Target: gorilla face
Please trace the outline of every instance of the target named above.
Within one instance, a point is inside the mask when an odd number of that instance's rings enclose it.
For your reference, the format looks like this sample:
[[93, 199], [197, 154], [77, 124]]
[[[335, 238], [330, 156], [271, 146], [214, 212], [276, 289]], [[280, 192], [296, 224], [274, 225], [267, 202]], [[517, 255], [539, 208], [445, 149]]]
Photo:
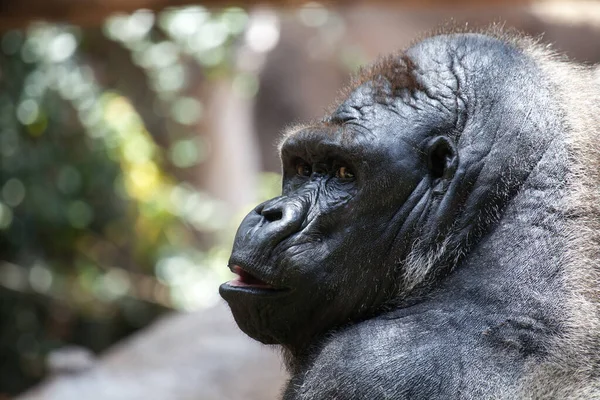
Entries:
[[221, 286], [220, 293], [229, 304], [239, 327], [252, 337], [264, 343], [279, 343], [290, 349], [305, 347], [318, 335], [339, 326], [369, 318], [388, 307], [411, 301], [452, 268], [496, 220], [509, 199], [518, 191], [552, 139], [553, 122], [545, 111], [551, 101], [537, 67], [518, 49], [495, 38], [474, 34], [437, 36], [424, 41], [402, 54], [388, 58], [366, 71], [344, 102], [321, 123], [289, 132], [282, 145], [283, 195], [258, 206], [239, 226], [229, 266], [239, 277]]
[[264, 343], [277, 343], [293, 347], [300, 346], [317, 334], [329, 328], [365, 317], [393, 298], [407, 283], [399, 266], [415, 238], [415, 226], [423, 221], [450, 177], [448, 173], [457, 163], [454, 147], [450, 139], [440, 134], [454, 121], [451, 115], [437, 112], [434, 117], [426, 115], [435, 104], [424, 103], [419, 107], [399, 102], [390, 105], [374, 102], [375, 91], [389, 90], [387, 82], [378, 88], [372, 81], [361, 86], [322, 124], [302, 128], [289, 135], [282, 144], [283, 194], [258, 206], [244, 219], [237, 233], [230, 262], [230, 269], [239, 277], [221, 286], [220, 293], [229, 304], [240, 328], [250, 336]]

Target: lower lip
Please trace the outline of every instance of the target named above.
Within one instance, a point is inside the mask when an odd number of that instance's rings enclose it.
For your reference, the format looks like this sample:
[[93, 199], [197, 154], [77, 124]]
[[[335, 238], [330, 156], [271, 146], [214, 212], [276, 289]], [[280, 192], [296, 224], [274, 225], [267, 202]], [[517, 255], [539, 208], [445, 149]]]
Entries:
[[250, 285], [236, 280], [232, 280], [221, 285], [221, 290], [229, 291], [232, 292], [243, 293], [251, 295], [256, 295], [269, 296], [287, 294], [289, 291], [289, 289], [277, 289], [270, 286], [260, 285]]

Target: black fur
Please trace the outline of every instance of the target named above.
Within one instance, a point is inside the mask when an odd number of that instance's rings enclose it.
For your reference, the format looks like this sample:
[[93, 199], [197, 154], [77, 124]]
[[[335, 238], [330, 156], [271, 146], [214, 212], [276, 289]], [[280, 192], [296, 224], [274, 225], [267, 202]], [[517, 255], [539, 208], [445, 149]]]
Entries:
[[343, 101], [320, 123], [294, 129], [282, 140], [283, 195], [260, 205], [240, 224], [229, 265], [241, 275], [241, 284], [223, 284], [220, 289], [242, 331], [264, 343], [281, 344], [288, 354], [291, 378], [283, 399], [452, 399], [597, 398], [599, 332], [587, 332], [598, 326], [597, 291], [596, 253], [592, 249], [597, 208], [584, 209], [585, 199], [593, 201], [593, 179], [586, 176], [586, 161], [598, 169], [598, 149], [586, 151], [598, 141], [600, 107], [590, 72], [567, 64], [528, 39], [490, 32], [486, 33], [447, 33], [427, 38], [401, 54], [388, 57], [361, 73]]

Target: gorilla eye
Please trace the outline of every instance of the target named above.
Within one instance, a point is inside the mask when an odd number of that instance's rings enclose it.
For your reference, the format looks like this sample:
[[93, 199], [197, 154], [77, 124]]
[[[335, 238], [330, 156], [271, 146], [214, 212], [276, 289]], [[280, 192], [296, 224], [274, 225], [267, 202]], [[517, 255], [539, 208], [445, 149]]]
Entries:
[[297, 175], [306, 177], [310, 177], [312, 173], [312, 171], [311, 166], [304, 162], [301, 162], [296, 165], [296, 171]]
[[336, 173], [336, 176], [341, 179], [345, 179], [347, 180], [352, 179], [354, 178], [354, 174], [350, 168], [343, 166], [338, 169]]

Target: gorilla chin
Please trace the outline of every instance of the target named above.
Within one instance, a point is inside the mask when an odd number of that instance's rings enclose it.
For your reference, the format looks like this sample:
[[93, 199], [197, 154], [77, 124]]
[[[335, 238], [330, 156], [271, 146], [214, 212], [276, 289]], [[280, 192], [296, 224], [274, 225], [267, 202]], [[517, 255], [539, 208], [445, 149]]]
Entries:
[[241, 330], [261, 343], [281, 345], [291, 377], [282, 399], [286, 400], [343, 399], [577, 399], [600, 398], [600, 198], [600, 88], [591, 68], [573, 65], [531, 39], [493, 27], [481, 32], [453, 31], [428, 37], [406, 50], [383, 58], [358, 74], [341, 102], [319, 122], [290, 129], [281, 141], [282, 194], [259, 205], [244, 218], [236, 234], [229, 266], [236, 277], [219, 288]]
[[276, 343], [273, 338], [261, 334], [261, 329], [252, 323], [255, 318], [247, 318], [254, 310], [267, 310], [269, 302], [276, 301], [290, 292], [290, 288], [277, 288], [253, 275], [237, 264], [230, 264], [230, 269], [236, 276], [236, 278], [221, 285], [219, 291], [222, 297], [229, 303], [233, 310], [235, 307], [234, 315], [244, 315], [246, 317], [236, 321], [242, 330], [250, 336], [266, 344], [271, 344]]

